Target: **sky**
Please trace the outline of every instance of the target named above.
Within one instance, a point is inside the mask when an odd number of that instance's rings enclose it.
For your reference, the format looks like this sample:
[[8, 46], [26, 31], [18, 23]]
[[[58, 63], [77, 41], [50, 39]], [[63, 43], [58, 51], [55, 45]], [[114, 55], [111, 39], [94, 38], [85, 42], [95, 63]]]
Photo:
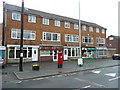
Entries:
[[[107, 36], [112, 35], [118, 35], [118, 4], [119, 0], [29, 0], [24, 0], [24, 6], [27, 8], [29, 8], [37, 10], [42, 11], [59, 15], [73, 18], [78, 19], [79, 19], [79, 1], [80, 1], [80, 19], [88, 22], [92, 22], [104, 27], [107, 28]], [[18, 5], [16, 6], [21, 6], [21, 4], [22, 0], [0, 0], [0, 22], [4, 21], [3, 20], [3, 1], [4, 1], [9, 4]]]

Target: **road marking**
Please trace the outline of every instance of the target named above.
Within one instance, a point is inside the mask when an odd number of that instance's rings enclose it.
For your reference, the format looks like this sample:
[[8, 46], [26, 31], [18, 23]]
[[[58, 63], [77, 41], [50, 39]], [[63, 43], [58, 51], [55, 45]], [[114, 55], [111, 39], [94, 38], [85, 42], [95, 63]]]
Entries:
[[90, 85], [82, 87], [83, 88], [88, 88], [92, 86]]
[[107, 73], [109, 74], [104, 74], [108, 76], [115, 77], [116, 75], [116, 73]]
[[81, 81], [87, 83], [92, 84], [96, 86], [106, 88], [104, 85], [99, 84], [92, 81], [90, 81], [78, 78], [73, 78], [79, 81]]
[[112, 81], [120, 78], [120, 76], [116, 77], [108, 80], [111, 81]]
[[98, 74], [102, 71], [95, 70], [92, 70], [93, 73]]

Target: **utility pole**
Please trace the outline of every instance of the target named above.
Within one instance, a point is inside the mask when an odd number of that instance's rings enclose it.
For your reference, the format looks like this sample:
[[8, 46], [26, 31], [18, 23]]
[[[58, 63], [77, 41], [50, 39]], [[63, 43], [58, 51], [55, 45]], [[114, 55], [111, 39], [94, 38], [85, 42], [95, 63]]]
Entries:
[[79, 43], [80, 51], [80, 55], [78, 59], [78, 65], [81, 66], [83, 65], [83, 61], [81, 51], [81, 44], [82, 43], [81, 39], [82, 41], [81, 37], [82, 39], [81, 32], [81, 27], [80, 14], [80, 0], [79, 1]]
[[5, 16], [6, 18], [5, 12], [6, 14], [5, 5], [7, 3], [3, 2], [3, 17], [2, 30], [2, 46], [4, 46], [5, 38]]
[[24, 23], [24, 0], [22, 0], [22, 4], [21, 13], [21, 34], [20, 47], [20, 56], [19, 67], [19, 71], [23, 71], [23, 64], [22, 66], [23, 62], [23, 35]]

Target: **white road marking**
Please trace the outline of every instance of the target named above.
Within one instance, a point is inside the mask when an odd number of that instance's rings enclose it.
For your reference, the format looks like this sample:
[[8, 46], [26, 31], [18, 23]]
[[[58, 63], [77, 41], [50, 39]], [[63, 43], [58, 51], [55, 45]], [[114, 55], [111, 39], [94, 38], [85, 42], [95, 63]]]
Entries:
[[37, 78], [35, 79], [31, 79], [34, 80], [41, 80], [46, 78]]
[[92, 86], [90, 85], [82, 87], [83, 88], [88, 88]]
[[108, 76], [115, 77], [116, 75], [116, 73], [107, 73], [109, 74], [104, 74]]
[[95, 70], [92, 70], [93, 73], [98, 74], [102, 71]]
[[120, 76], [116, 77], [108, 80], [111, 81], [112, 81], [120, 78]]
[[90, 81], [78, 78], [73, 78], [75, 79], [79, 81], [80, 81], [94, 85], [100, 87], [104, 87], [105, 89], [105, 86], [94, 82], [92, 81]]

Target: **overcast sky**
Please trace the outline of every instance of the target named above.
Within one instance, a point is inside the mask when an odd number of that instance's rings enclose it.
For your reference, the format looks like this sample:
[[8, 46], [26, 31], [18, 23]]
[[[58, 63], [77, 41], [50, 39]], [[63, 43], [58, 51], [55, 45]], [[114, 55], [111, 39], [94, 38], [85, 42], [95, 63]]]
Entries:
[[[80, 12], [81, 20], [82, 20], [95, 23], [104, 27], [107, 28], [107, 36], [112, 35], [118, 35], [118, 4], [119, 0], [80, 0]], [[24, 0], [25, 7], [29, 8], [46, 12], [55, 14], [69, 17], [77, 19], [79, 18], [79, 0]], [[21, 1], [23, 0], [0, 0], [0, 22], [2, 22], [3, 8], [3, 1], [4, 1], [9, 4], [18, 5], [16, 6], [21, 6]]]

